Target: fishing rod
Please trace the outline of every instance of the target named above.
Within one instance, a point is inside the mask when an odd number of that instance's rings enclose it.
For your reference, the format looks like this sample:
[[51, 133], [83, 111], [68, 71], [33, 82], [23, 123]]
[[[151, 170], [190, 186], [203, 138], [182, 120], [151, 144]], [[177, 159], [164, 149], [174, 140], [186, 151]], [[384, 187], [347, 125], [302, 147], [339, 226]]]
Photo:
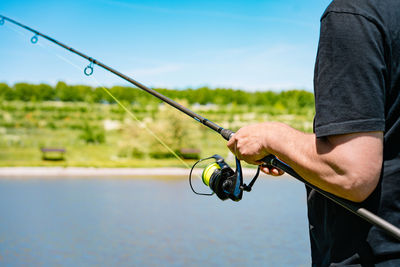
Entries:
[[199, 115], [187, 108], [181, 105], [169, 98], [146, 86], [122, 73], [83, 53], [58, 41], [53, 38], [27, 26], [7, 17], [0, 15], [0, 25], [2, 25], [7, 21], [19, 26], [35, 34], [31, 39], [31, 42], [34, 44], [38, 42], [38, 37], [40, 36], [57, 45], [79, 56], [88, 60], [89, 64], [84, 70], [84, 74], [88, 76], [92, 75], [94, 70], [94, 65], [97, 65], [110, 72], [116, 75], [134, 85], [139, 88], [149, 93], [191, 117], [201, 123], [213, 130], [219, 133], [228, 141], [232, 131], [224, 129], [216, 124]]
[[[215, 193], [220, 199], [224, 200], [229, 198], [235, 201], [241, 200], [243, 191], [251, 191], [252, 186], [256, 180], [260, 171], [260, 166], [251, 182], [247, 185], [243, 183], [243, 176], [240, 162], [236, 157], [236, 170], [231, 169], [221, 156], [215, 154], [214, 156], [200, 160], [194, 164], [190, 172], [189, 179], [190, 185], [192, 189], [196, 194], [205, 195], [211, 195]], [[162, 101], [186, 114], [221, 135], [225, 140], [229, 140], [233, 136], [234, 132], [228, 129], [225, 129], [213, 122], [199, 115], [169, 98], [110, 67], [91, 57], [60, 42], [25, 25], [7, 17], [0, 15], [0, 25], [2, 25], [7, 21], [12, 23], [35, 34], [31, 39], [32, 44], [37, 43], [40, 36], [55, 44], [89, 61], [89, 65], [85, 67], [84, 74], [88, 76], [92, 75], [94, 65], [97, 65], [156, 97]], [[288, 165], [277, 158], [273, 155], [269, 155], [261, 160], [268, 166], [280, 169], [302, 182], [322, 195], [356, 215], [376, 226], [382, 229], [394, 238], [400, 241], [400, 229], [378, 216], [353, 202], [341, 198], [323, 190], [310, 183], [302, 177]], [[200, 193], [194, 190], [191, 181], [191, 177], [193, 169], [199, 161], [214, 159], [215, 163], [208, 165], [203, 172], [202, 177], [203, 182], [212, 189], [212, 194]]]

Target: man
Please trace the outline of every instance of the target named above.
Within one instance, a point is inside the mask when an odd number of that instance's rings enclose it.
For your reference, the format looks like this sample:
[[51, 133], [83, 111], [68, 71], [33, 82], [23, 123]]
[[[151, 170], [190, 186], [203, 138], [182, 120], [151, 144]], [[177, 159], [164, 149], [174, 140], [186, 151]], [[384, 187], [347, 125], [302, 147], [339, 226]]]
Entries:
[[[321, 31], [314, 76], [316, 111], [313, 134], [302, 133], [282, 123], [268, 122], [243, 127], [228, 142], [229, 149], [240, 159], [252, 164], [261, 164], [260, 159], [269, 154], [273, 154], [288, 164], [305, 179], [320, 188], [343, 198], [356, 202], [395, 225], [400, 227], [400, 0], [334, 0], [321, 17]], [[373, 266], [400, 266], [400, 243], [382, 231], [325, 198], [313, 190], [307, 189], [308, 212], [313, 266]], [[264, 168], [265, 172], [274, 175], [282, 174], [280, 170]]]

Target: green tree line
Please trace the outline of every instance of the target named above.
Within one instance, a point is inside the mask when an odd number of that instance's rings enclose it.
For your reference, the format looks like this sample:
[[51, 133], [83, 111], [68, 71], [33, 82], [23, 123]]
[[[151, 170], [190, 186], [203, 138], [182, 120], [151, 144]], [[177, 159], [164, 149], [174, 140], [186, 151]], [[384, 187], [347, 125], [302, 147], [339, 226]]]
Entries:
[[[313, 108], [314, 104], [314, 97], [312, 93], [304, 90], [292, 90], [279, 92], [269, 91], [263, 91], [249, 92], [242, 90], [203, 87], [195, 89], [189, 88], [182, 90], [173, 89], [155, 88], [154, 89], [164, 95], [172, 99], [185, 99], [190, 105], [195, 104], [212, 104], [225, 105], [230, 104], [260, 106], [267, 106], [281, 107], [286, 109], [307, 108]], [[54, 101], [77, 102], [104, 103], [112, 103], [116, 102], [102, 89], [84, 85], [69, 85], [64, 82], [59, 82], [54, 86], [42, 84], [17, 83], [11, 86], [5, 83], [0, 83], [0, 100], [10, 101], [15, 100], [30, 102], [39, 101]], [[137, 88], [121, 86], [114, 86], [108, 89], [118, 100], [128, 102], [132, 104], [138, 103], [143, 104], [159, 103], [160, 101], [153, 96]]]

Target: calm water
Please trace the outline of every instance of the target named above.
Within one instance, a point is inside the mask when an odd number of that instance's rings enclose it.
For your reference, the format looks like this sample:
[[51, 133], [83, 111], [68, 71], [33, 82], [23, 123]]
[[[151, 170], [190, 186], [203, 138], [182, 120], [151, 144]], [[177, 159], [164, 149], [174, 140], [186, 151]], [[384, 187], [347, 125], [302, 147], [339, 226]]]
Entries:
[[310, 266], [310, 259], [306, 215], [304, 186], [295, 180], [287, 179], [264, 179], [257, 181], [251, 193], [245, 194], [242, 202], [220, 201], [215, 197], [203, 197], [195, 195], [191, 192], [187, 180], [159, 181], [151, 179], [33, 179], [6, 179], [0, 180], [0, 266], [205, 266]]

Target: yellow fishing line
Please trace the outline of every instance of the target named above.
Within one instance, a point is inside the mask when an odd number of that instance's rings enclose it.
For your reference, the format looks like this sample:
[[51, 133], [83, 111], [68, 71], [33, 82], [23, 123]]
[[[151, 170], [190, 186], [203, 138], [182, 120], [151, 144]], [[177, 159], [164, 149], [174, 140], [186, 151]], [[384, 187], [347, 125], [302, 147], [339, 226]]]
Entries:
[[152, 131], [134, 115], [128, 108], [124, 105], [107, 89], [101, 86], [101, 88], [119, 104], [132, 118], [134, 118], [140, 127], [144, 127], [145, 130], [151, 135], [161, 144], [170, 152], [186, 167], [190, 169], [191, 167], [181, 158], [164, 142]]
[[[123, 109], [133, 118], [138, 125], [139, 127], [143, 128], [152, 136], [163, 146], [187, 168], [190, 169], [191, 167], [180, 157], [160, 138], [152, 131], [147, 127], [145, 123], [141, 122], [128, 108], [124, 105], [106, 88], [101, 85], [95, 77], [91, 76], [90, 78], [92, 78], [100, 88], [102, 88], [104, 92], [105, 92]], [[66, 58], [56, 53], [50, 49], [48, 49], [43, 45], [39, 42], [36, 43], [38, 45], [46, 51], [48, 52], [50, 51], [56, 56], [65, 62], [69, 64], [75, 68], [81, 71], [81, 67], [78, 66]], [[17, 30], [12, 27], [10, 27], [13, 31], [17, 32], [21, 36], [25, 37], [27, 36], [23, 33]]]

